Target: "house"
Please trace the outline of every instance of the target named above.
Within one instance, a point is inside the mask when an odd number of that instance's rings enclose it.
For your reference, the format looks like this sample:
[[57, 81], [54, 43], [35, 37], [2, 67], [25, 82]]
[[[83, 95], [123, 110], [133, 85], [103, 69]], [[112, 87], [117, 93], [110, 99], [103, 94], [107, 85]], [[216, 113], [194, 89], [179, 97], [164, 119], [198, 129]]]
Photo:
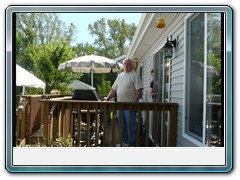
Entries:
[[[223, 47], [222, 43], [223, 33], [223, 24], [221, 24], [224, 17], [223, 13], [143, 13], [132, 42], [124, 54], [136, 62], [137, 69], [140, 74], [144, 86], [143, 101], [148, 102], [171, 102], [178, 103], [177, 128], [177, 147], [192, 147], [215, 146], [223, 146], [223, 131], [224, 123], [221, 115], [222, 111], [222, 101], [221, 97], [222, 91], [221, 67], [223, 59]], [[150, 72], [154, 68], [154, 98], [149, 97], [149, 86], [152, 79]], [[165, 46], [167, 42], [172, 42], [173, 49], [173, 53], [172, 57], [165, 57]], [[165, 20], [165, 27], [160, 29], [156, 27], [157, 22], [160, 17]], [[174, 40], [176, 40], [176, 45], [173, 45]], [[158, 123], [159, 129], [162, 123]], [[159, 115], [159, 121], [162, 115]], [[151, 126], [149, 131], [152, 132]]]

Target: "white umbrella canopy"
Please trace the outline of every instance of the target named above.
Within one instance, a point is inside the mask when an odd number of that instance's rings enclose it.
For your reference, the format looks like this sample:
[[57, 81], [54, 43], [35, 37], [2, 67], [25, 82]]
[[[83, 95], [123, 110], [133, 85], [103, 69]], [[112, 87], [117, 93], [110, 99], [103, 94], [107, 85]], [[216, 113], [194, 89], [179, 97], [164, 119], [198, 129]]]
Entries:
[[123, 70], [123, 65], [113, 60], [102, 56], [92, 55], [85, 55], [87, 56], [82, 56], [65, 62], [59, 65], [58, 70], [62, 70], [70, 72], [87, 73], [91, 73], [91, 84], [93, 87], [93, 73], [108, 73], [112, 71], [113, 72], [118, 72]]
[[25, 91], [25, 87], [27, 87], [42, 88], [43, 90], [43, 94], [45, 94], [45, 90], [46, 86], [44, 82], [26, 70], [20, 66], [18, 65], [16, 65], [16, 86], [22, 86], [23, 88], [22, 95], [24, 95]]

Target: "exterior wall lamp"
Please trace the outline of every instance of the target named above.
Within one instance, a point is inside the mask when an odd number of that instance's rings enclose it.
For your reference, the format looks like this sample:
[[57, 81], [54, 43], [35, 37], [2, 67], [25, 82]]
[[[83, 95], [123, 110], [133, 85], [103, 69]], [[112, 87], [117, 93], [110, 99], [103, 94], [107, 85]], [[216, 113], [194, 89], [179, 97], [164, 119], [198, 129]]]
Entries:
[[172, 58], [173, 52], [173, 48], [176, 48], [176, 39], [172, 40], [172, 36], [170, 41], [169, 41], [167, 36], [167, 41], [164, 46], [163, 53], [163, 57], [166, 58]]
[[160, 29], [162, 29], [166, 26], [164, 18], [160, 17], [157, 22], [156, 27]]

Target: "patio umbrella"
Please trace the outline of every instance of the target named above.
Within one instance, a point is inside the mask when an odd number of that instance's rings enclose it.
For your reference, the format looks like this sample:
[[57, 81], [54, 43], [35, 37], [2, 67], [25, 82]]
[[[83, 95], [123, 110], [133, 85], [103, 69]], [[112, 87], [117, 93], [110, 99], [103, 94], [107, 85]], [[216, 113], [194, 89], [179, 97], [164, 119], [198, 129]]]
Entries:
[[22, 94], [23, 96], [25, 92], [25, 88], [28, 87], [42, 88], [43, 90], [43, 94], [45, 94], [45, 88], [46, 86], [44, 82], [26, 70], [20, 66], [18, 65], [16, 65], [16, 86], [21, 86], [23, 87]]
[[92, 55], [85, 55], [87, 56], [82, 56], [65, 62], [59, 65], [58, 70], [62, 70], [70, 72], [87, 73], [91, 73], [91, 86], [93, 86], [93, 73], [103, 73], [116, 72], [120, 71], [123, 69], [123, 65], [113, 60], [102, 56]]

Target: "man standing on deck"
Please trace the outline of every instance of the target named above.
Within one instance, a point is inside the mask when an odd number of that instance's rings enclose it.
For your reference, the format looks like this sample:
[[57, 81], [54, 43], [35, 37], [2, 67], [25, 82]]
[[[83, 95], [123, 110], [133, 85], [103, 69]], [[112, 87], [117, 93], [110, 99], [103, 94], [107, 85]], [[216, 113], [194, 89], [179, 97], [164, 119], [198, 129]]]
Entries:
[[[108, 95], [105, 101], [109, 101], [113, 96], [114, 98], [117, 94], [117, 101], [122, 102], [138, 102], [142, 95], [142, 91], [143, 87], [139, 75], [134, 71], [132, 59], [127, 58], [123, 60], [124, 71], [120, 74], [117, 77], [112, 87], [112, 89]], [[129, 146], [128, 144], [128, 140], [130, 123], [129, 115], [130, 111], [128, 110], [120, 110], [122, 111], [118, 111], [118, 120], [120, 125], [123, 118], [123, 142], [122, 146], [125, 147]], [[137, 146], [136, 145], [136, 136], [137, 130], [136, 115], [136, 110], [132, 110], [132, 115], [131, 113], [132, 119], [131, 139], [131, 143], [130, 146]]]

